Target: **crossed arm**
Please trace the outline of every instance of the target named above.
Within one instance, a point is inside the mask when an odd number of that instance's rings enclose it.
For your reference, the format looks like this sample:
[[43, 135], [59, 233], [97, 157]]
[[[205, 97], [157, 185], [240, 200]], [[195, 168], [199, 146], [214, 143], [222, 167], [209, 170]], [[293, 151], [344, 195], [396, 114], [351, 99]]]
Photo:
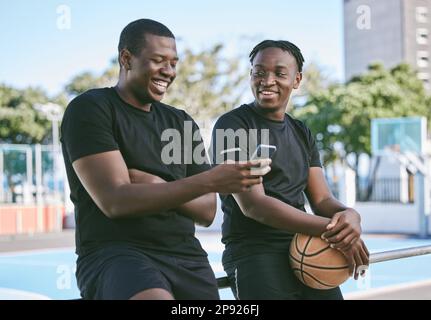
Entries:
[[215, 192], [224, 192], [228, 193], [245, 191], [249, 186], [261, 183], [261, 177], [251, 176], [250, 169], [254, 163], [234, 164], [223, 164], [212, 169], [190, 177], [166, 183], [153, 183], [158, 179], [163, 182], [160, 178], [150, 175], [141, 183], [132, 183], [128, 169], [122, 156], [119, 151], [109, 151], [80, 158], [72, 163], [74, 169], [83, 186], [96, 204], [107, 217], [113, 219], [154, 214], [171, 209], [178, 208], [181, 213], [206, 226], [212, 223], [215, 215], [216, 203]]

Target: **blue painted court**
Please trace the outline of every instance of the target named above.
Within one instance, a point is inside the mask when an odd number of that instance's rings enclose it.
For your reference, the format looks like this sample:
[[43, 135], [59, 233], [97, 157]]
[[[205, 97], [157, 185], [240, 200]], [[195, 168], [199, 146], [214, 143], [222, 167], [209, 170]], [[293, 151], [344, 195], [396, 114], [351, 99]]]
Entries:
[[[42, 250], [0, 254], [0, 299], [7, 299], [11, 289], [29, 292], [41, 295], [51, 299], [69, 299], [80, 298], [74, 274], [76, 256], [73, 248], [60, 249]], [[347, 293], [409, 282], [431, 279], [431, 255], [427, 255], [380, 263], [371, 265], [368, 276], [358, 281], [349, 280], [342, 287], [343, 293]], [[365, 236], [364, 239], [371, 253], [403, 248], [427, 245], [431, 245], [431, 239], [426, 240]], [[222, 247], [219, 243], [219, 238], [215, 236], [205, 237], [201, 240], [209, 255], [211, 264], [217, 276], [224, 275], [221, 264], [221, 253]], [[220, 291], [222, 299], [234, 299], [229, 288]]]

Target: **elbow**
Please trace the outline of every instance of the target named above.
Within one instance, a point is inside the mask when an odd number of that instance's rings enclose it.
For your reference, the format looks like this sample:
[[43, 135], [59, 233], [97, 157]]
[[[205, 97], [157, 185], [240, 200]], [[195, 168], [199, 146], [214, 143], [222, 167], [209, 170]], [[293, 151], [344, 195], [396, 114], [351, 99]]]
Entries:
[[264, 223], [264, 216], [260, 214], [259, 210], [257, 210], [254, 208], [248, 208], [244, 210], [242, 210], [245, 217], [252, 219], [261, 223]]
[[250, 219], [252, 219], [260, 223], [266, 224], [267, 223], [268, 215], [264, 213], [266, 209], [264, 207], [260, 206], [261, 202], [257, 201], [252, 201], [246, 205], [240, 206], [242, 212], [243, 212], [244, 216]]
[[206, 228], [208, 228], [214, 221], [216, 214], [217, 210], [216, 203], [215, 201], [214, 205], [211, 205], [202, 217], [201, 221], [198, 223], [202, 226]]
[[110, 219], [117, 219], [123, 216], [124, 216], [124, 212], [123, 207], [115, 203], [107, 203], [99, 207], [106, 217]]
[[205, 217], [199, 221], [199, 225], [201, 225], [203, 227], [208, 228], [213, 222], [215, 217], [215, 213], [214, 215], [206, 217]]
[[98, 204], [99, 207], [106, 217], [110, 219], [116, 219], [123, 218], [131, 214], [132, 214], [130, 206], [129, 206], [123, 201], [121, 201], [121, 197], [117, 196], [115, 196], [115, 193], [112, 193], [110, 198], [102, 200]]
[[258, 206], [251, 205], [250, 206], [242, 207], [241, 210], [243, 212], [244, 216], [250, 219], [257, 220], [255, 221], [260, 221], [260, 217], [261, 215], [259, 214], [260, 210], [256, 207]]

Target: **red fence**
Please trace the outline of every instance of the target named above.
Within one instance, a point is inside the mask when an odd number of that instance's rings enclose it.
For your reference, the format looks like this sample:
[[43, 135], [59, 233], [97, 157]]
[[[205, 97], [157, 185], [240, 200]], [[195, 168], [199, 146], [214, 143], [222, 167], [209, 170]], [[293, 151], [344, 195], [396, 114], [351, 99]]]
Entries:
[[32, 233], [61, 231], [63, 218], [65, 214], [65, 209], [63, 205], [58, 206], [52, 205], [39, 206], [33, 205], [7, 205], [3, 206], [0, 206], [0, 235], [28, 234]]

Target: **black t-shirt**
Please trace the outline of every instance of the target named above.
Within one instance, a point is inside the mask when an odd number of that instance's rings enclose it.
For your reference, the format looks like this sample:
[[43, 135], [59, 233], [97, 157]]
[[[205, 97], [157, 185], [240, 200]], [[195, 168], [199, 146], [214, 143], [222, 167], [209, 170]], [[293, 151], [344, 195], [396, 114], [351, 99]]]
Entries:
[[[182, 156], [186, 157], [191, 151], [185, 152], [184, 127], [192, 128], [193, 132], [200, 129], [190, 116], [183, 111], [161, 103], [153, 103], [151, 111], [147, 112], [136, 108], [122, 100], [114, 88], [92, 89], [75, 98], [68, 106], [65, 112], [61, 128], [61, 137], [64, 159], [71, 191], [71, 198], [75, 207], [77, 253], [82, 256], [96, 249], [112, 244], [122, 243], [137, 247], [180, 256], [207, 256], [194, 234], [195, 230], [194, 221], [172, 210], [138, 218], [108, 219], [96, 205], [79, 180], [72, 166], [75, 160], [88, 155], [115, 150], [120, 151], [128, 168], [138, 169], [158, 176], [167, 181], [171, 181], [187, 177], [204, 171], [210, 168], [209, 162], [198, 164], [189, 159], [178, 164], [164, 164], [161, 159], [162, 149], [173, 141], [162, 141], [162, 134], [165, 129], [175, 129], [182, 135], [180, 140]], [[191, 145], [194, 149], [202, 140], [199, 134]]]
[[[305, 202], [304, 191], [306, 187], [310, 167], [321, 167], [318, 151], [313, 137], [309, 129], [300, 121], [293, 118], [286, 114], [284, 121], [272, 121], [259, 114], [253, 104], [241, 106], [227, 113], [218, 119], [213, 130], [212, 145], [211, 151], [213, 163], [219, 163], [224, 160], [218, 156], [227, 142], [225, 136], [220, 135], [220, 131], [228, 129], [238, 130], [243, 129], [250, 134], [247, 143], [239, 139], [235, 139], [235, 147], [239, 147], [248, 157], [255, 151], [255, 146], [261, 143], [275, 145], [277, 149], [272, 158], [271, 171], [262, 179], [266, 195], [273, 197], [303, 211]], [[221, 195], [222, 205], [224, 216], [222, 231], [223, 236], [222, 241], [227, 246], [222, 258], [224, 262], [247, 255], [263, 252], [278, 252], [287, 250], [293, 234], [287, 231], [270, 227], [244, 216], [233, 197]], [[269, 141], [265, 141], [263, 135], [265, 129], [269, 136]], [[216, 142], [223, 138], [224, 143]], [[254, 150], [249, 150], [253, 145]]]

